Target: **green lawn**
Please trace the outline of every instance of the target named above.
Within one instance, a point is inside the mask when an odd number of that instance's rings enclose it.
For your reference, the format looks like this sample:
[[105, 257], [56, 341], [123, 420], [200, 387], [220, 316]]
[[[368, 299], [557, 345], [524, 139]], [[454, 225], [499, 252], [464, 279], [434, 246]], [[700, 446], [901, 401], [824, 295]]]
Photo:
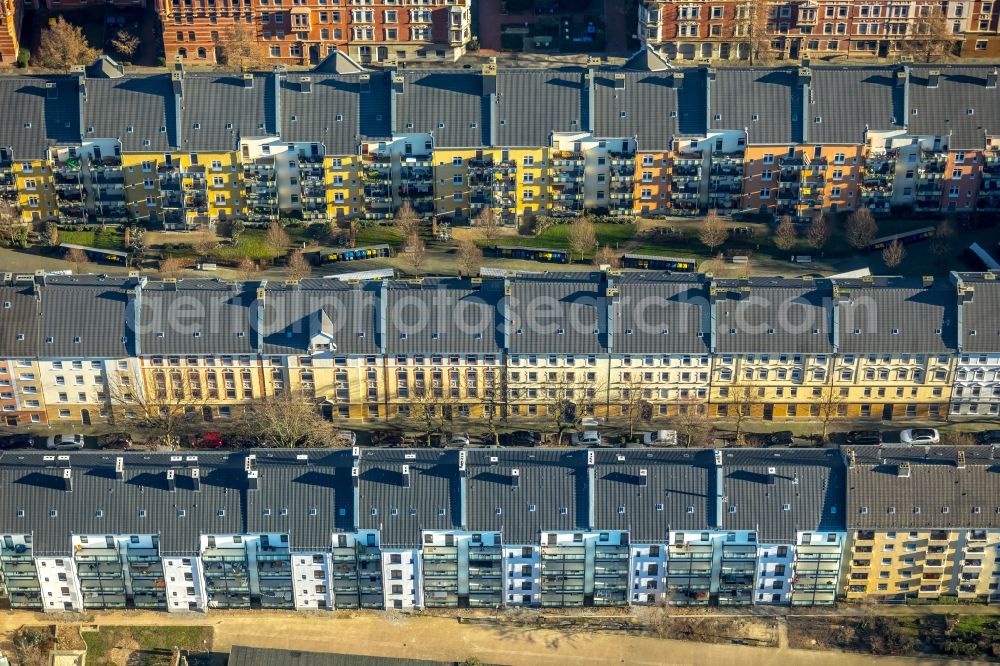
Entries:
[[[570, 224], [559, 224], [550, 227], [537, 236], [524, 237], [518, 236], [503, 239], [497, 244], [558, 249], [569, 249], [569, 240]], [[597, 238], [599, 245], [607, 245], [612, 248], [620, 246], [627, 242], [634, 236], [636, 229], [635, 224], [621, 224], [599, 223], [594, 225]]]
[[245, 231], [236, 245], [228, 246], [221, 246], [214, 251], [213, 255], [219, 259], [230, 261], [240, 261], [246, 258], [256, 261], [270, 261], [280, 255], [264, 242], [265, 231], [254, 229]]
[[401, 246], [403, 239], [393, 226], [385, 225], [368, 225], [359, 227], [356, 237], [356, 246], [360, 247], [383, 244], [387, 244], [396, 247]]
[[59, 234], [59, 238], [62, 243], [68, 243], [103, 249], [120, 250], [124, 250], [124, 238], [123, 233], [117, 230], [93, 231], [80, 231], [60, 230]]
[[123, 650], [135, 650], [127, 663], [137, 666], [165, 666], [171, 663], [171, 650], [176, 647], [196, 652], [212, 649], [212, 627], [154, 626], [119, 627], [105, 626], [94, 632], [82, 632], [83, 638], [87, 645], [87, 665], [92, 666], [109, 666], [124, 662], [118, 661], [125, 655], [117, 654]]

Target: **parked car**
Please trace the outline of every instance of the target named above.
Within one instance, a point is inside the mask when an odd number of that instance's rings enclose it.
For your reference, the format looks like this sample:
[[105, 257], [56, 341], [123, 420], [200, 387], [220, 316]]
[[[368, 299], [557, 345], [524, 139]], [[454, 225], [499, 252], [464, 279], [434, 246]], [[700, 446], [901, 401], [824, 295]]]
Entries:
[[882, 439], [881, 432], [876, 430], [857, 430], [846, 433], [846, 442], [849, 444], [859, 445], [874, 444], [882, 444]]
[[771, 433], [747, 433], [747, 439], [750, 444], [757, 446], [792, 446], [794, 442], [792, 431], [779, 431]]
[[83, 435], [75, 434], [49, 435], [47, 442], [47, 448], [57, 450], [78, 450], [84, 448], [84, 439]]
[[659, 430], [652, 432], [647, 432], [642, 434], [642, 444], [649, 446], [677, 446], [677, 432], [673, 430]]
[[29, 434], [17, 434], [0, 437], [0, 450], [22, 449], [29, 448], [33, 448], [34, 444], [34, 438]]
[[371, 440], [373, 445], [386, 447], [391, 446], [401, 446], [403, 442], [403, 436], [401, 432], [393, 430], [374, 430], [371, 435]]
[[225, 445], [221, 433], [215, 432], [209, 432], [196, 436], [192, 437], [191, 444], [192, 448], [205, 449], [222, 449]]
[[98, 436], [97, 441], [98, 447], [104, 449], [118, 449], [123, 450], [130, 449], [133, 444], [131, 437], [125, 433], [112, 433], [106, 435]]
[[903, 430], [900, 434], [900, 441], [905, 444], [937, 444], [941, 441], [938, 431], [932, 428], [916, 428]]
[[575, 433], [574, 432], [571, 438], [571, 443], [575, 446], [600, 446], [603, 441], [599, 431], [589, 430]]
[[454, 433], [450, 435], [449, 442], [449, 446], [456, 447], [467, 447], [471, 445], [471, 441], [469, 435], [466, 433]]
[[993, 429], [995, 430], [988, 430], [979, 432], [975, 435], [977, 444], [987, 445], [1000, 444], [1000, 430]]
[[515, 432], [501, 434], [499, 438], [501, 445], [508, 446], [539, 446], [542, 442], [542, 437], [541, 433], [530, 431], [513, 431]]
[[334, 440], [338, 446], [354, 446], [357, 441], [357, 436], [355, 432], [350, 430], [336, 430], [334, 433]]

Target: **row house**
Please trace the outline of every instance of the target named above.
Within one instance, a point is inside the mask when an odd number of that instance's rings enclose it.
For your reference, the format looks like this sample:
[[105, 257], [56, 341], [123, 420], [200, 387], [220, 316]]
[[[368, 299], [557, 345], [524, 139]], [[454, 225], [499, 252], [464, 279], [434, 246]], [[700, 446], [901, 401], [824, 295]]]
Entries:
[[11, 455], [0, 461], [0, 478], [25, 490], [0, 507], [0, 592], [13, 607], [47, 611], [122, 608], [180, 611], [273, 608], [292, 610], [537, 607], [599, 607], [659, 604], [826, 604], [839, 586], [836, 573], [815, 574], [817, 563], [841, 559], [845, 465], [837, 451], [745, 450], [602, 451], [354, 450], [262, 451], [238, 453]]
[[992, 447], [965, 449], [950, 447], [922, 447], [910, 448], [860, 447], [846, 452], [848, 486], [846, 523], [848, 544], [844, 556], [844, 591], [847, 600], [898, 601], [911, 598], [937, 600], [948, 597], [964, 600], [995, 601], [1000, 588], [997, 549], [1000, 538], [997, 528], [995, 461], [997, 453]]
[[[0, 126], [0, 195], [16, 202], [24, 219], [64, 223], [146, 224], [187, 230], [237, 218], [257, 227], [288, 217], [309, 221], [353, 219], [390, 220], [405, 202], [423, 218], [470, 223], [487, 210], [510, 226], [531, 215], [574, 216], [590, 210], [615, 215], [696, 214], [711, 208], [726, 213], [751, 209], [805, 221], [821, 212], [849, 212], [863, 206], [883, 215], [900, 208], [925, 212], [991, 210], [997, 205], [997, 69], [992, 66], [913, 66], [741, 68], [676, 68], [649, 46], [615, 69], [591, 60], [585, 68], [562, 70], [503, 69], [490, 62], [479, 69], [368, 70], [341, 52], [334, 52], [310, 72], [193, 74], [178, 66], [168, 74], [134, 74], [105, 57], [69, 76], [21, 77], [0, 81], [15, 110]], [[852, 104], [843, 104], [845, 89], [853, 90]]]
[[951, 52], [971, 57], [987, 57], [997, 53], [997, 7], [991, 0], [907, 0], [886, 5], [857, 0], [821, 0], [817, 2], [765, 0], [756, 3], [745, 0], [644, 0], [639, 5], [637, 33], [643, 43], [661, 47], [673, 58], [680, 60], [710, 59], [727, 60], [748, 60], [755, 45], [761, 51], [755, 56], [770, 55], [794, 60], [809, 55], [848, 55], [852, 57], [885, 57], [919, 53], [922, 35], [940, 30], [951, 36]]

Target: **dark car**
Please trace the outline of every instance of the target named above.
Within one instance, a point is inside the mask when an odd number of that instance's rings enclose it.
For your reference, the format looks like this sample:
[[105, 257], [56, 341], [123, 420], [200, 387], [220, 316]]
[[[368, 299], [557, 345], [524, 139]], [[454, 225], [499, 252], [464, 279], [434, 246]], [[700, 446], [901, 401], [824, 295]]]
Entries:
[[855, 430], [847, 433], [846, 438], [846, 443], [855, 445], [876, 444], [881, 444], [883, 440], [880, 432], [876, 430]]
[[104, 449], [126, 450], [131, 448], [133, 444], [131, 437], [125, 433], [112, 433], [97, 437], [97, 444], [99, 448]]
[[748, 442], [756, 446], [792, 446], [793, 442], [793, 433], [790, 431], [780, 431], [772, 433], [747, 433]]
[[33, 448], [34, 444], [34, 438], [29, 434], [14, 434], [0, 437], [0, 450], [22, 449], [29, 448]]
[[993, 429], [995, 430], [988, 430], [979, 432], [975, 435], [977, 444], [987, 445], [996, 444], [1000, 444], [1000, 430]]
[[509, 433], [500, 434], [500, 444], [506, 446], [539, 446], [542, 442], [542, 437], [540, 433], [531, 431], [516, 431]]
[[390, 447], [403, 445], [403, 437], [401, 432], [393, 430], [376, 430], [371, 433], [371, 441], [374, 446]]

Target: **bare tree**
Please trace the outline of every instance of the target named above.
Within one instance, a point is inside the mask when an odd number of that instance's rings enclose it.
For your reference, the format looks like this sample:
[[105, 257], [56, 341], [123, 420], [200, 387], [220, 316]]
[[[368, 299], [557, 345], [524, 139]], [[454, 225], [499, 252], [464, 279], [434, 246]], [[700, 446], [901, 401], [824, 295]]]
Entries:
[[409, 412], [409, 421], [419, 429], [423, 437], [426, 446], [433, 446], [435, 436], [443, 433], [446, 422], [445, 413], [445, 407], [452, 404], [451, 400], [445, 398], [443, 392], [437, 393], [434, 388], [420, 387], [415, 387], [408, 402]]
[[882, 250], [881, 254], [883, 262], [890, 268], [894, 268], [903, 262], [906, 253], [903, 244], [898, 240], [894, 240]]
[[90, 64], [100, 53], [91, 47], [84, 36], [82, 29], [65, 21], [60, 15], [49, 27], [43, 30], [39, 39], [39, 44], [33, 60], [44, 68], [68, 72], [73, 65]]
[[605, 244], [598, 249], [594, 257], [594, 265], [600, 267], [598, 266], [606, 265], [612, 268], [618, 268], [620, 265], [620, 257], [617, 252], [609, 247]]
[[827, 384], [820, 390], [819, 395], [812, 396], [812, 404], [819, 408], [813, 411], [815, 417], [819, 419], [822, 426], [821, 436], [823, 441], [827, 440], [830, 422], [840, 416], [846, 399], [841, 391], [846, 390], [832, 386], [833, 375], [831, 372]]
[[11, 202], [4, 198], [0, 198], [0, 243], [7, 246], [12, 247], [18, 245], [19, 230], [26, 225], [21, 219], [17, 207]]
[[477, 216], [474, 223], [483, 241], [490, 245], [494, 244], [500, 234], [502, 225], [500, 219], [495, 213], [492, 207], [486, 205]]
[[926, 63], [941, 60], [952, 54], [956, 41], [960, 36], [950, 30], [947, 17], [940, 7], [928, 4], [919, 8], [918, 15], [912, 25], [911, 36], [901, 42], [901, 50], [905, 53], [921, 59]]
[[256, 29], [253, 23], [245, 22], [236, 22], [219, 43], [221, 52], [221, 63], [234, 70], [261, 70], [266, 68], [268, 64], [268, 55], [265, 47], [258, 37]]
[[265, 244], [278, 256], [284, 254], [291, 240], [288, 235], [278, 222], [271, 222], [267, 229], [264, 238]]
[[855, 249], [862, 250], [867, 249], [876, 238], [878, 231], [877, 224], [873, 215], [868, 208], [862, 208], [849, 215], [846, 222], [845, 236], [848, 241]]
[[200, 257], [205, 257], [211, 255], [216, 249], [218, 244], [215, 235], [205, 227], [201, 227], [190, 235], [191, 246], [194, 253]]
[[709, 248], [710, 253], [714, 253], [715, 249], [723, 244], [728, 237], [728, 230], [723, 220], [714, 209], [709, 211], [699, 226], [698, 235], [699, 239], [705, 246]]
[[951, 248], [951, 241], [954, 231], [948, 219], [943, 219], [938, 225], [935, 231], [935, 235], [930, 247], [931, 251], [939, 257], [947, 254]]
[[639, 373], [624, 371], [620, 380], [615, 385], [617, 392], [617, 401], [620, 413], [625, 420], [629, 437], [634, 436], [636, 426], [642, 421], [649, 421], [652, 417], [652, 405], [646, 397], [646, 392], [650, 390], [644, 387]]
[[808, 245], [814, 249], [821, 250], [829, 241], [831, 235], [831, 231], [824, 214], [820, 211], [812, 220], [806, 234], [806, 240]]
[[333, 446], [338, 439], [333, 438], [335, 427], [323, 417], [314, 399], [307, 395], [290, 391], [284, 391], [273, 396], [258, 399], [247, 406], [246, 415], [242, 422], [245, 435], [260, 446], [283, 448]]
[[732, 35], [740, 49], [740, 57], [746, 59], [751, 66], [756, 65], [766, 58], [770, 47], [771, 36], [768, 29], [770, 3], [759, 0], [741, 0], [735, 8], [735, 18], [732, 24]]
[[140, 44], [140, 38], [127, 29], [123, 29], [118, 31], [116, 35], [111, 41], [111, 45], [117, 52], [126, 57], [131, 58], [137, 51]]
[[86, 254], [82, 249], [76, 248], [72, 248], [67, 251], [64, 257], [64, 260], [73, 264], [75, 273], [79, 274], [85, 272], [85, 270], [90, 263], [90, 261]]
[[25, 627], [20, 628], [11, 636], [10, 647], [19, 666], [47, 666], [50, 662], [49, 654], [55, 646], [52, 634], [47, 632], [47, 628], [39, 627]]
[[774, 233], [774, 243], [781, 251], [787, 251], [793, 248], [797, 243], [798, 239], [795, 227], [791, 217], [787, 215], [781, 217]]
[[408, 239], [415, 234], [419, 235], [421, 223], [420, 218], [408, 200], [404, 200], [402, 204], [396, 212], [394, 218], [394, 227], [401, 238]]
[[483, 260], [483, 253], [476, 243], [470, 240], [463, 240], [458, 244], [457, 259], [460, 270], [463, 275], [473, 276], [477, 275], [482, 264]]
[[427, 251], [426, 246], [422, 238], [415, 231], [407, 238], [405, 250], [404, 254], [407, 262], [414, 271], [418, 271], [426, 260], [427, 256]]
[[45, 226], [45, 239], [48, 246], [53, 248], [58, 247], [61, 243], [59, 229], [57, 225], [53, 222], [48, 222]]
[[130, 379], [113, 379], [108, 382], [110, 403], [113, 418], [116, 424], [125, 424], [146, 430], [157, 437], [166, 446], [175, 447], [179, 442], [179, 437], [192, 429], [205, 404], [203, 389], [200, 383], [193, 384], [190, 376], [180, 371], [158, 371], [152, 379], [152, 386], [148, 387], [132, 385]]
[[286, 268], [286, 274], [290, 280], [300, 280], [310, 275], [312, 271], [312, 267], [301, 250], [295, 250], [289, 256]]
[[175, 279], [181, 277], [183, 271], [191, 266], [191, 261], [177, 257], [168, 256], [159, 262], [158, 270], [162, 277]]
[[745, 423], [752, 415], [754, 407], [760, 404], [760, 398], [759, 389], [746, 382], [738, 381], [725, 388], [725, 394], [721, 396], [721, 404], [726, 406], [727, 417], [733, 420], [735, 428], [735, 437], [737, 445], [743, 445], [743, 427]]
[[501, 372], [495, 368], [486, 368], [483, 375], [483, 396], [482, 400], [483, 420], [487, 431], [490, 435], [492, 444], [499, 445], [498, 427], [506, 418], [507, 405], [505, 399], [505, 391], [501, 377]]
[[547, 416], [552, 428], [557, 432], [557, 444], [562, 444], [565, 432], [579, 427], [583, 418], [594, 411], [599, 396], [606, 395], [605, 388], [592, 381], [587, 381], [575, 378], [571, 381], [560, 374], [558, 378], [546, 377], [543, 388], [539, 389], [539, 393], [546, 407]]
[[586, 217], [580, 217], [571, 223], [568, 235], [568, 242], [571, 252], [578, 254], [583, 261], [585, 255], [595, 249], [598, 243], [595, 228], [592, 222]]
[[688, 399], [680, 401], [677, 405], [678, 413], [669, 420], [670, 425], [677, 431], [679, 442], [682, 446], [693, 447], [701, 447], [711, 445], [710, 435], [712, 431], [712, 423], [707, 413], [707, 408], [704, 402]]
[[244, 258], [237, 267], [237, 271], [240, 279], [246, 281], [256, 279], [260, 273], [260, 269], [257, 263], [248, 258]]

